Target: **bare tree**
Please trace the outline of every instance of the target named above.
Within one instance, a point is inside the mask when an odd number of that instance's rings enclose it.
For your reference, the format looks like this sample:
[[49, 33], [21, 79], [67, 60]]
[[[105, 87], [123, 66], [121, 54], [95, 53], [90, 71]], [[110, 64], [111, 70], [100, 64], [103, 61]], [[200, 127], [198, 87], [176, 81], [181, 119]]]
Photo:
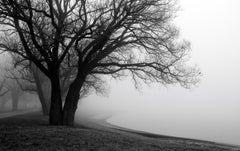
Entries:
[[31, 93], [36, 94], [37, 94], [42, 107], [42, 111], [44, 115], [49, 115], [50, 97], [49, 99], [50, 86], [48, 78], [32, 63], [27, 60], [22, 60], [22, 58], [13, 54], [11, 55], [12, 59], [12, 66], [7, 69], [6, 68], [7, 72], [6, 78], [10, 79], [15, 81], [21, 89], [22, 91]]
[[5, 81], [6, 80], [2, 80], [0, 83], [0, 97], [5, 95], [9, 90], [8, 89], [4, 87]]
[[4, 88], [5, 90], [1, 93], [0, 97], [2, 97], [3, 101], [2, 99], [3, 103], [2, 101], [2, 106], [7, 102], [7, 98], [6, 100], [5, 96], [7, 93], [11, 94], [7, 97], [11, 97], [10, 98], [12, 102], [12, 110], [14, 111], [18, 110], [18, 106], [20, 97], [23, 93], [20, 88], [19, 88], [17, 84], [14, 80], [8, 79], [6, 80], [4, 80]]
[[[6, 69], [8, 74], [7, 78], [17, 81], [16, 82], [21, 89], [23, 91], [32, 93], [37, 94], [40, 101], [42, 107], [42, 111], [44, 115], [48, 115], [49, 114], [50, 102], [50, 91], [51, 87], [49, 79], [32, 63], [25, 59], [21, 57], [11, 54], [12, 60], [12, 66], [7, 69]], [[75, 72], [76, 68], [74, 67], [70, 67], [66, 68], [66, 64], [63, 63], [60, 72], [60, 80], [62, 99], [64, 100], [65, 97], [68, 89], [73, 79], [72, 77], [76, 74]], [[86, 80], [84, 87], [81, 91], [81, 96], [84, 97], [88, 95], [91, 90], [91, 89], [95, 89], [96, 92], [101, 93], [102, 93], [103, 87], [99, 85], [101, 80], [94, 77], [94, 78]]]
[[[0, 45], [3, 51], [10, 51], [19, 55], [31, 61], [50, 79], [51, 85], [51, 102], [49, 123], [55, 125], [73, 125], [74, 117], [80, 94], [79, 94], [87, 80], [102, 74], [110, 75], [117, 77], [127, 75], [132, 76], [135, 82], [141, 80], [147, 83], [156, 82], [163, 84], [173, 84], [178, 83], [187, 88], [198, 82], [197, 74], [198, 76], [198, 69], [186, 66], [185, 59], [189, 49], [189, 43], [178, 39], [178, 31], [172, 24], [176, 9], [176, 5], [175, 0], [150, 0], [146, 1], [140, 0], [90, 0], [48, 0], [44, 1], [40, 0], [0, 0], [0, 24], [4, 26], [2, 31], [5, 35]], [[70, 84], [63, 106], [60, 79], [60, 69], [63, 62], [67, 62], [68, 67], [76, 67], [76, 72]], [[14, 42], [9, 46], [9, 41]]]
[[5, 81], [7, 80], [1, 80], [0, 85], [0, 109], [4, 109], [4, 107], [7, 101], [8, 101], [5, 97], [5, 96], [9, 91], [5, 86]]

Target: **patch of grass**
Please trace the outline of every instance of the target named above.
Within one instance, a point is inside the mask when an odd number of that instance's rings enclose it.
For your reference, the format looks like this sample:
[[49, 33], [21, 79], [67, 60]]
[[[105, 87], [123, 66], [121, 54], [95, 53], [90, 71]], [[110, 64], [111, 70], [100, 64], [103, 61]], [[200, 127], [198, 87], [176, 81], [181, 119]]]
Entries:
[[85, 124], [84, 126], [78, 125], [77, 127], [55, 126], [50, 126], [47, 124], [48, 120], [48, 117], [42, 115], [38, 112], [35, 113], [18, 116], [8, 118], [0, 119], [0, 150], [3, 151], [121, 151], [125, 150], [132, 151], [156, 151], [160, 150], [167, 151], [219, 151], [223, 151], [237, 149], [232, 147], [218, 145], [190, 140], [165, 138], [166, 137], [160, 138], [146, 137], [142, 135], [106, 128], [106, 126], [104, 130], [87, 127]]

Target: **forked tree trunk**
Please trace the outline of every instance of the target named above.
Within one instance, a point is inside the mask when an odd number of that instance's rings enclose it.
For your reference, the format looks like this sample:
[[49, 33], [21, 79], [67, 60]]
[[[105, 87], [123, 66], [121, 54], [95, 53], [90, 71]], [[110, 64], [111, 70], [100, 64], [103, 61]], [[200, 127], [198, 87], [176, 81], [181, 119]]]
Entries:
[[42, 84], [40, 82], [38, 75], [35, 73], [33, 73], [35, 79], [37, 91], [40, 102], [42, 107], [42, 111], [44, 115], [49, 115], [49, 107], [48, 109], [46, 98], [45, 98], [43, 93]]
[[44, 92], [44, 90], [43, 83], [40, 82], [44, 81], [40, 79], [44, 76], [45, 76], [38, 68], [35, 64], [31, 63], [30, 70], [34, 78], [36, 86], [38, 97], [41, 104], [42, 110], [43, 115], [49, 115], [50, 106], [49, 108], [50, 101], [49, 101], [50, 99], [45, 97]]
[[37, 91], [39, 99], [41, 104], [42, 110], [43, 115], [49, 115], [49, 108], [47, 107], [47, 103], [45, 98], [44, 97], [41, 86], [39, 86], [38, 88], [37, 86]]
[[55, 72], [51, 79], [51, 102], [49, 118], [49, 124], [52, 125], [62, 125], [62, 106], [61, 91], [59, 78], [58, 73]]
[[78, 78], [70, 85], [65, 101], [63, 112], [63, 125], [72, 126], [74, 125], [74, 118], [78, 103], [80, 94], [80, 91], [83, 85], [85, 78], [81, 77], [83, 78]]

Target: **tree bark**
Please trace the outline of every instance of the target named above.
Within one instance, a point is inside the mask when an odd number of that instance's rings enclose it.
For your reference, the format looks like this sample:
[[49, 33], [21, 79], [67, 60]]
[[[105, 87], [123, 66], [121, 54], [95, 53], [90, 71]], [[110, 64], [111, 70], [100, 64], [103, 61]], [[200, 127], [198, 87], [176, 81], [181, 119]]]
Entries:
[[47, 105], [47, 101], [45, 97], [44, 96], [43, 90], [42, 87], [42, 83], [41, 85], [40, 80], [38, 74], [39, 73], [33, 72], [33, 74], [36, 84], [37, 91], [38, 95], [42, 108], [43, 115], [49, 115], [49, 109]]
[[59, 77], [59, 72], [53, 71], [53, 74], [50, 80], [51, 80], [51, 102], [49, 118], [49, 124], [52, 125], [62, 125], [62, 106], [61, 91]]
[[72, 126], [74, 125], [74, 118], [75, 114], [78, 104], [80, 93], [80, 91], [82, 87], [85, 80], [85, 77], [83, 76], [79, 77], [77, 77], [70, 86], [66, 97], [63, 112], [63, 125]]
[[[41, 104], [42, 110], [43, 115], [49, 115], [49, 108], [47, 107], [47, 103], [45, 98], [44, 97], [41, 85], [37, 86], [37, 91], [39, 99]], [[36, 83], [37, 85], [37, 82]]]

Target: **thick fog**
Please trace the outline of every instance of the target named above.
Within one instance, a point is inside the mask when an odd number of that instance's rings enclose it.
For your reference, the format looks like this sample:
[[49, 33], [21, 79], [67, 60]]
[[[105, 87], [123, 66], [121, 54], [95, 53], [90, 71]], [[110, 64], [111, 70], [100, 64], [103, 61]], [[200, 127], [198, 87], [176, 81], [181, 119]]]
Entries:
[[203, 75], [199, 86], [191, 90], [187, 90], [178, 86], [172, 86], [152, 85], [151, 87], [143, 86], [140, 92], [136, 91], [130, 79], [126, 79], [122, 81], [116, 81], [108, 79], [109, 83], [109, 97], [104, 97], [92, 95], [84, 99], [79, 106], [78, 115], [86, 113], [97, 118], [107, 118], [108, 122], [125, 127], [152, 132], [167, 135], [216, 141], [225, 143], [240, 144], [240, 83], [240, 58], [240, 16], [240, 0], [180, 0], [179, 2], [181, 9], [175, 22], [181, 31], [181, 36], [190, 41], [192, 45], [192, 58], [190, 62], [199, 66]]

